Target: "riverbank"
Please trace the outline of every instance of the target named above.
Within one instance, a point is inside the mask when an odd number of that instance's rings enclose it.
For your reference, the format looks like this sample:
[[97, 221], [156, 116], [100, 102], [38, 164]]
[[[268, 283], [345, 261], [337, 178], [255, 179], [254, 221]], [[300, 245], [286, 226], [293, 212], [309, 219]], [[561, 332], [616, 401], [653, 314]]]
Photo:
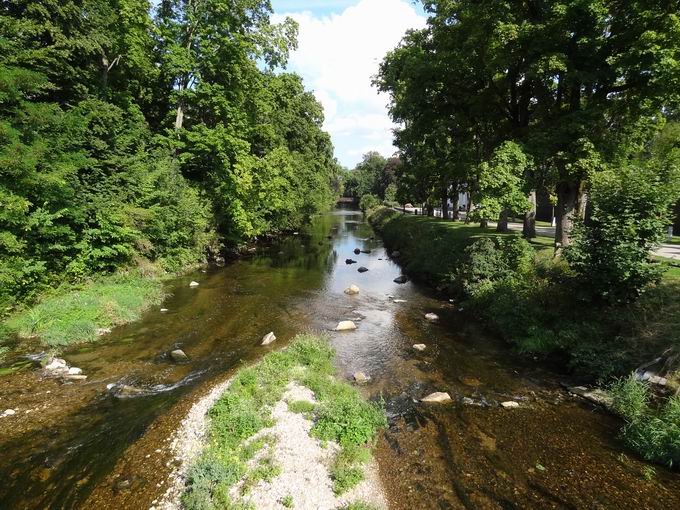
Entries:
[[214, 506], [246, 508], [310, 508], [320, 506], [327, 508], [344, 508], [353, 504], [368, 503], [377, 508], [387, 508], [371, 452], [378, 428], [386, 425], [384, 413], [378, 405], [366, 402], [353, 387], [336, 379], [333, 364], [334, 353], [327, 340], [309, 334], [296, 336], [285, 350], [269, 353], [257, 364], [240, 370], [232, 379], [215, 387], [207, 396], [194, 405], [174, 437], [172, 446], [178, 466], [171, 476], [170, 487], [157, 507], [165, 510], [210, 508]]
[[[680, 337], [677, 333], [680, 319], [680, 270], [669, 265], [661, 283], [649, 289], [633, 304], [601, 309], [582, 299], [577, 288], [573, 287], [567, 265], [553, 259], [551, 241], [544, 237], [529, 241], [535, 252], [529, 265], [515, 271], [512, 278], [498, 284], [493, 279], [498, 253], [471, 253], [469, 247], [481, 239], [520, 239], [517, 233], [499, 234], [493, 230], [467, 224], [420, 216], [409, 216], [381, 207], [370, 214], [369, 221], [391, 251], [399, 253], [398, 260], [408, 274], [444, 292], [461, 303], [461, 307], [484, 319], [490, 328], [526, 354], [548, 357], [581, 374], [602, 381], [617, 375], [623, 375], [660, 356], [665, 360], [680, 349]], [[670, 364], [661, 375], [670, 378], [677, 377], [678, 366]], [[484, 288], [471, 289], [472, 283], [478, 284], [485, 277]]]

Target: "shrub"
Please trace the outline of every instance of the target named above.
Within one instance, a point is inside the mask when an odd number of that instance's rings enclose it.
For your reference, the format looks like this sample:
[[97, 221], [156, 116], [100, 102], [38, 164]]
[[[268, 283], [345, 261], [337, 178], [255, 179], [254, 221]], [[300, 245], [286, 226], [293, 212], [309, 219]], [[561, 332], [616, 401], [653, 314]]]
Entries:
[[363, 212], [367, 212], [380, 206], [381, 202], [380, 198], [371, 194], [367, 194], [362, 196], [359, 202], [360, 207]]

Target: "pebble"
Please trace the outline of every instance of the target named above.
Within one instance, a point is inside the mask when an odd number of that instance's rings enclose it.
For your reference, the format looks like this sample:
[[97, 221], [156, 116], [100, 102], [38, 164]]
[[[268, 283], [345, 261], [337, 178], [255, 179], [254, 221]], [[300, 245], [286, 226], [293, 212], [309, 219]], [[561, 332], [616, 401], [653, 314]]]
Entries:
[[430, 312], [430, 313], [425, 314], [425, 318], [428, 320], [433, 321], [435, 321], [439, 319], [439, 317], [437, 314], [433, 313]]
[[421, 352], [425, 350], [426, 349], [426, 345], [424, 344], [414, 344], [412, 348], [418, 351], [422, 351]]
[[15, 415], [16, 413], [17, 412], [13, 409], [6, 409], [2, 415], [2, 417]]
[[421, 399], [422, 402], [427, 402], [442, 403], [451, 401], [451, 398], [449, 394], [445, 392], [435, 392]]
[[189, 287], [196, 287], [200, 285], [199, 283], [195, 281], [191, 281], [189, 285]]
[[513, 408], [518, 408], [520, 404], [514, 401], [505, 401], [507, 402], [502, 402], [501, 405], [504, 408], [508, 409]]

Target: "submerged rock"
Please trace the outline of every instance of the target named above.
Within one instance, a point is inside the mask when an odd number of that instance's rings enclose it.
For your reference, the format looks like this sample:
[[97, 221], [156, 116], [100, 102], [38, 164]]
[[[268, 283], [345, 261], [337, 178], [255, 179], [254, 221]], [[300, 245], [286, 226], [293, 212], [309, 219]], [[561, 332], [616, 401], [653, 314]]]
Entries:
[[199, 286], [199, 283], [195, 281], [191, 281], [189, 285], [189, 287], [195, 287]]
[[16, 411], [13, 409], [6, 409], [0, 416], [1, 417], [11, 416], [16, 414]]
[[609, 393], [600, 389], [591, 389], [581, 386], [568, 387], [569, 392], [577, 395], [599, 405], [609, 408], [613, 405], [613, 398]]
[[507, 409], [516, 408], [520, 407], [518, 402], [514, 401], [505, 401], [507, 402], [503, 402], [500, 404], [503, 408]]
[[273, 332], [271, 332], [267, 334], [262, 338], [261, 345], [264, 346], [268, 345], [272, 343], [276, 340], [276, 337]]
[[396, 303], [406, 303], [407, 301], [408, 300], [400, 299], [394, 299], [393, 302]]
[[140, 395], [146, 393], [143, 389], [128, 385], [122, 384], [124, 385], [114, 385], [109, 388], [111, 391], [115, 392], [115, 395], [119, 397], [131, 397]]
[[65, 381], [66, 380], [73, 381], [81, 381], [86, 380], [88, 376], [87, 375], [77, 374], [68, 374], [64, 376]]
[[405, 275], [401, 275], [396, 278], [393, 281], [398, 284], [404, 284], [408, 282], [409, 280], [407, 276]]
[[363, 273], [369, 271], [367, 267], [362, 266], [358, 268], [358, 272]]
[[349, 331], [356, 330], [357, 328], [356, 324], [352, 321], [342, 321], [340, 322], [339, 322], [335, 329], [335, 331]]
[[442, 403], [451, 401], [450, 395], [446, 392], [434, 392], [421, 399], [421, 402], [436, 403]]
[[425, 350], [426, 349], [426, 345], [424, 344], [415, 344], [413, 345], [413, 349], [414, 349], [421, 352]]
[[353, 376], [355, 382], [360, 383], [358, 384], [366, 383], [372, 379], [363, 372], [356, 372]]
[[425, 316], [426, 319], [432, 321], [436, 321], [440, 318], [439, 317], [437, 314], [433, 313], [429, 313], [425, 314]]
[[179, 363], [188, 361], [188, 357], [184, 352], [184, 351], [180, 349], [177, 349], [170, 352], [170, 356], [173, 361]]
[[350, 295], [354, 295], [359, 294], [360, 290], [359, 287], [353, 284], [351, 286], [346, 289], [345, 289], [344, 293]]

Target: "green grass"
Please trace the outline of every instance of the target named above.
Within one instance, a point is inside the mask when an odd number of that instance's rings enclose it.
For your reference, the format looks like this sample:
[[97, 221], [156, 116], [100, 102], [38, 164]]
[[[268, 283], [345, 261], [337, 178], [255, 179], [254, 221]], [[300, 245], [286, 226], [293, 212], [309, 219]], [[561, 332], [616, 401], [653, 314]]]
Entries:
[[52, 347], [66, 346], [74, 343], [96, 341], [98, 328], [109, 328], [137, 320], [145, 309], [162, 302], [164, 294], [160, 280], [133, 275], [114, 275], [88, 282], [77, 287], [63, 287], [46, 296], [35, 305], [8, 318], [5, 323], [8, 328], [17, 332], [21, 338], [38, 337], [43, 344]]
[[288, 408], [291, 412], [305, 415], [307, 417], [311, 417], [316, 407], [314, 403], [308, 401], [300, 400], [299, 401], [289, 402], [288, 404]]
[[285, 508], [293, 508], [294, 504], [294, 501], [292, 495], [288, 494], [282, 498], [281, 503]]
[[344, 493], [353, 488], [364, 479], [364, 474], [362, 465], [370, 461], [371, 457], [371, 453], [368, 448], [354, 444], [346, 444], [341, 450], [337, 456], [331, 469], [331, 474], [334, 492], [339, 495]]
[[362, 501], [356, 501], [358, 502], [353, 502], [348, 505], [341, 510], [379, 510], [378, 507]]
[[267, 354], [257, 365], [241, 369], [235, 376], [229, 388], [209, 411], [209, 437], [207, 446], [189, 472], [186, 490], [182, 498], [183, 506], [189, 510], [220, 508], [232, 508], [238, 503], [229, 499], [229, 489], [242, 479], [246, 479], [246, 489], [257, 480], [275, 478], [280, 472], [269, 456], [248, 472], [247, 460], [267, 442], [260, 440], [249, 440], [258, 432], [272, 425], [271, 410], [282, 397], [288, 382], [295, 381], [314, 391], [318, 404], [310, 408], [309, 403], [291, 402], [288, 406], [309, 414], [313, 409], [316, 415], [312, 433], [321, 439], [337, 441], [343, 446], [334, 465], [354, 469], [351, 473], [339, 473], [343, 480], [341, 484], [349, 486], [357, 476], [366, 453], [358, 453], [357, 447], [370, 453], [378, 428], [387, 424], [384, 412], [379, 405], [366, 402], [352, 385], [335, 378], [333, 364], [334, 353], [326, 340], [313, 335], [298, 335], [286, 350]]

